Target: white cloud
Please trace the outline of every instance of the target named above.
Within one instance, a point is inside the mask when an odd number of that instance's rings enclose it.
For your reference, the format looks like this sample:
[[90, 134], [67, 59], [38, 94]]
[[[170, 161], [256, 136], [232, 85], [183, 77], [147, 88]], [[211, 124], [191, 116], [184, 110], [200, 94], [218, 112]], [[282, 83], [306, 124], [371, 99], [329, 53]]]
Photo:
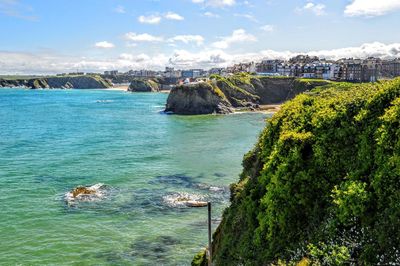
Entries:
[[352, 3], [346, 6], [344, 13], [347, 16], [364, 16], [368, 17], [381, 16], [387, 13], [400, 9], [400, 0], [378, 0], [380, 1], [372, 0], [352, 0]]
[[169, 39], [170, 42], [182, 42], [186, 44], [194, 42], [192, 43], [194, 43], [199, 46], [203, 44], [204, 40], [204, 38], [200, 35], [178, 35]]
[[275, 30], [275, 26], [273, 25], [265, 25], [261, 27], [260, 28], [260, 29], [266, 32], [274, 32]]
[[106, 41], [103, 41], [95, 43], [95, 47], [98, 48], [107, 49], [114, 48], [115, 46], [114, 44]]
[[120, 5], [119, 5], [113, 10], [117, 13], [121, 13], [122, 14], [126, 13], [126, 11], [124, 7]]
[[221, 17], [217, 14], [210, 12], [206, 11], [208, 12], [203, 13], [203, 16], [217, 18]]
[[234, 30], [231, 36], [222, 37], [221, 40], [213, 43], [212, 46], [219, 49], [225, 49], [229, 47], [233, 44], [235, 43], [246, 42], [253, 42], [257, 41], [257, 38], [253, 35], [248, 33], [243, 29], [236, 29], [238, 30]]
[[121, 54], [117, 57], [112, 57], [103, 59], [75, 57], [66, 57], [55, 54], [8, 52], [0, 51], [0, 69], [3, 74], [50, 74], [76, 71], [76, 69], [86, 72], [100, 72], [111, 69], [117, 69], [121, 71], [126, 71], [132, 69], [162, 69], [167, 65], [171, 65], [181, 69], [192, 68], [198, 68], [225, 67], [240, 62], [259, 61], [266, 58], [275, 59], [287, 59], [298, 54], [307, 54], [329, 59], [336, 59], [353, 57], [364, 58], [372, 56], [384, 58], [386, 59], [400, 57], [400, 43], [385, 44], [377, 42], [363, 44], [356, 47], [351, 47], [329, 50], [307, 51], [286, 51], [264, 50], [258, 52], [246, 53], [229, 53], [220, 49], [204, 49], [193, 52], [177, 49], [171, 55], [159, 54], [150, 55], [148, 54]]
[[217, 7], [221, 7], [232, 6], [236, 4], [236, 0], [192, 0], [193, 3], [202, 4], [206, 5], [204, 6]]
[[138, 21], [141, 23], [146, 24], [159, 24], [161, 21], [161, 17], [157, 15], [152, 15], [146, 16], [142, 15], [138, 17]]
[[317, 16], [321, 16], [326, 14], [325, 10], [326, 6], [324, 4], [309, 2], [307, 2], [303, 7], [299, 8], [296, 9], [296, 12], [300, 13], [309, 11], [310, 12], [314, 13]]
[[177, 20], [179, 21], [184, 20], [184, 17], [176, 13], [172, 12], [167, 12], [164, 17], [169, 20]]
[[257, 22], [257, 20], [252, 14], [242, 13], [244, 14], [240, 13], [234, 13], [235, 18], [236, 17], [240, 17], [245, 18], [251, 21], [256, 22]]
[[159, 36], [157, 36], [151, 35], [147, 33], [139, 34], [133, 32], [129, 32], [124, 35], [124, 38], [129, 41], [138, 42], [162, 42], [163, 40], [163, 38]]

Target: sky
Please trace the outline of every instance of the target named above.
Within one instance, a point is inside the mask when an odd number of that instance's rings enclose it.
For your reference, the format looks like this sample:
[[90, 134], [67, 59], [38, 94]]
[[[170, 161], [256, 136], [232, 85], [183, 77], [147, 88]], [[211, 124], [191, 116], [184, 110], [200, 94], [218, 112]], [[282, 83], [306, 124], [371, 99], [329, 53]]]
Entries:
[[345, 57], [359, 57], [378, 56], [384, 58], [400, 57], [400, 36], [397, 31], [400, 24], [400, 0], [216, 0], [0, 0], [0, 74], [47, 74], [78, 71], [89, 72], [101, 72], [115, 69], [121, 71], [144, 69], [162, 70], [167, 66], [179, 69], [225, 67], [239, 62], [258, 61], [269, 58], [287, 59], [299, 53], [305, 53], [331, 59], [337, 59]]

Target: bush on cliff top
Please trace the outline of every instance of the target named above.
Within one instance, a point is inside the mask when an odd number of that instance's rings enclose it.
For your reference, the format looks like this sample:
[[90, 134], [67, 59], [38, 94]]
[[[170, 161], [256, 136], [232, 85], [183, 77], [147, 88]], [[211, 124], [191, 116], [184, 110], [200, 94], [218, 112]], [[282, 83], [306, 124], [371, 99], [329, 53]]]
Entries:
[[223, 213], [223, 220], [214, 235], [213, 252], [216, 265], [246, 265], [293, 264], [300, 261], [309, 261], [324, 265], [336, 265], [352, 263], [369, 265], [382, 264], [400, 264], [400, 79], [371, 84], [334, 84], [307, 94], [300, 95], [283, 105], [282, 109], [270, 119], [255, 148], [245, 156], [243, 163], [244, 169], [238, 184], [232, 185], [232, 205]]

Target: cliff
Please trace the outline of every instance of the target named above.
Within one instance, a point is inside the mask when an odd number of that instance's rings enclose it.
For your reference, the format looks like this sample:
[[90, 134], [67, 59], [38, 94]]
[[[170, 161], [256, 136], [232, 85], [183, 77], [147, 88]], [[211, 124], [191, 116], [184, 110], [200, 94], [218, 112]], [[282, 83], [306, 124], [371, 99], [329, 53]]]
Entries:
[[[291, 99], [298, 94], [312, 89], [316, 87], [329, 84], [329, 81], [317, 80], [310, 80], [291, 78], [261, 77], [245, 74], [239, 74], [227, 78], [216, 75], [211, 76], [207, 87], [210, 90], [218, 89], [220, 98], [224, 100], [223, 106], [231, 108], [253, 110], [258, 108], [261, 103], [261, 105], [270, 104], [279, 104], [287, 100]], [[196, 94], [197, 90], [192, 89], [197, 85], [184, 85], [172, 90], [167, 101], [167, 110], [171, 111], [177, 114], [220, 113], [226, 113], [226, 109], [221, 107], [220, 111], [213, 108], [208, 108], [209, 105], [215, 105], [215, 103], [208, 103], [208, 99], [204, 98], [208, 94], [201, 90], [202, 94]], [[189, 104], [194, 99], [196, 99], [197, 107], [202, 111], [196, 111], [198, 110]], [[185, 88], [192, 88], [186, 91]]]
[[[244, 156], [243, 170], [238, 183], [231, 186], [231, 205], [224, 211], [222, 221], [213, 236], [213, 262], [217, 265], [302, 265], [399, 265], [400, 259], [400, 79], [371, 84], [334, 84], [297, 97], [283, 105], [281, 110], [267, 121], [267, 125], [254, 149]], [[199, 265], [204, 262], [204, 256], [198, 255], [192, 265]]]
[[166, 107], [165, 111], [174, 113], [187, 115], [192, 114], [228, 113], [232, 112], [231, 105], [224, 95], [220, 89], [210, 84], [211, 83], [202, 82], [194, 84], [177, 86], [171, 92], [168, 98]]
[[133, 79], [130, 84], [128, 91], [135, 92], [156, 92], [160, 90], [157, 82], [153, 80]]
[[41, 78], [21, 79], [0, 79], [0, 87], [25, 87], [33, 89], [46, 88], [53, 88], [76, 89], [98, 89], [111, 87], [110, 83], [98, 76], [91, 76], [68, 76], [46, 77]]

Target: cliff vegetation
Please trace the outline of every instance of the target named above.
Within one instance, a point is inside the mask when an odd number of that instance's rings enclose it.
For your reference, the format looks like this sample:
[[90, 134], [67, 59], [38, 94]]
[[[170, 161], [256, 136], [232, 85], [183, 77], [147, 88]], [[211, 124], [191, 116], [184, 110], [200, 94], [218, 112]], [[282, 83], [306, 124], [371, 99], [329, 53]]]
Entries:
[[[329, 81], [319, 80], [306, 80], [287, 77], [281, 77], [277, 78], [256, 76], [244, 73], [240, 73], [229, 77], [224, 77], [217, 75], [211, 75], [206, 87], [200, 83], [178, 86], [172, 90], [167, 101], [167, 110], [179, 114], [230, 113], [233, 109], [240, 110], [257, 110], [261, 105], [274, 104], [279, 104], [291, 99], [298, 94], [312, 89], [318, 86], [328, 85]], [[205, 97], [215, 93], [216, 91], [218, 98], [213, 97], [211, 102]], [[204, 92], [205, 87], [209, 88], [209, 93]], [[190, 106], [190, 104], [197, 106], [199, 110]]]
[[[243, 169], [239, 182], [231, 186], [231, 206], [224, 211], [223, 218], [213, 237], [213, 258], [215, 265], [362, 265], [400, 265], [400, 79], [370, 84], [332, 84], [301, 95], [283, 105], [282, 109], [267, 121], [267, 125], [254, 149], [244, 156]], [[198, 255], [194, 265], [204, 264]]]
[[38, 77], [10, 77], [0, 78], [0, 87], [24, 87], [34, 89], [58, 88], [65, 89], [96, 89], [107, 88], [111, 87], [111, 83], [97, 75], [69, 75], [67, 76], [60, 76]]

